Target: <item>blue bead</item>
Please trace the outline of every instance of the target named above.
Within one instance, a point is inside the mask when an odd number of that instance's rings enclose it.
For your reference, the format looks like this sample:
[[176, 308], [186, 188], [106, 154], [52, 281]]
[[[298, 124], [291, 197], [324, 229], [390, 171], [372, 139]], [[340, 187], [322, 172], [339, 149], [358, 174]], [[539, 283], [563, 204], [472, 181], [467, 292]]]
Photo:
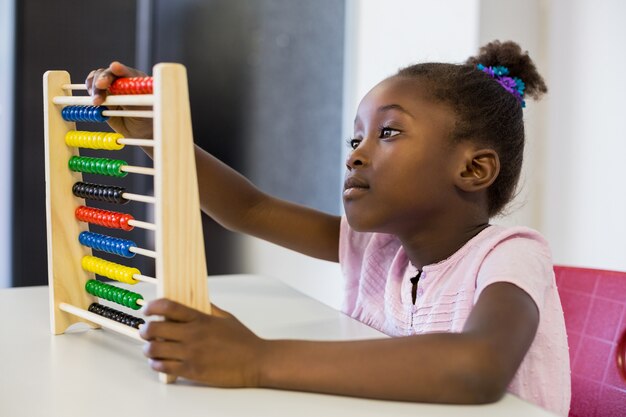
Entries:
[[127, 241], [127, 242], [124, 247], [124, 254], [123, 256], [131, 258], [135, 256], [135, 253], [130, 251], [130, 247], [136, 247], [136, 245], [135, 243], [131, 241]]
[[62, 109], [61, 114], [64, 120], [68, 121], [79, 122], [104, 122], [108, 120], [108, 117], [103, 115], [102, 113], [109, 109], [105, 106], [68, 106]]
[[81, 232], [79, 235], [79, 243], [82, 245], [87, 246], [88, 236], [89, 232]]
[[132, 258], [136, 254], [130, 251], [130, 247], [136, 247], [136, 244], [130, 240], [122, 239], [86, 231], [79, 234], [79, 242], [83, 245], [91, 248], [97, 250], [118, 255], [123, 257]]
[[96, 107], [97, 113], [97, 121], [100, 122], [104, 122], [108, 120], [108, 116], [104, 116], [102, 113], [109, 109], [105, 106], [99, 106], [101, 107]]

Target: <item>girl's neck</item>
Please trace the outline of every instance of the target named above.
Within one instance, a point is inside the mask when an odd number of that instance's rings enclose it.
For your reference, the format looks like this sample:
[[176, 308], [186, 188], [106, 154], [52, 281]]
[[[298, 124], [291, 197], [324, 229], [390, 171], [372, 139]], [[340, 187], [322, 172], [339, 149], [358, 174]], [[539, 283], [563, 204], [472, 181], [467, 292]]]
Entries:
[[448, 258], [456, 252], [475, 236], [489, 226], [488, 218], [472, 222], [465, 225], [451, 224], [449, 223], [444, 227], [427, 230], [416, 233], [398, 236], [409, 259], [413, 266], [421, 271], [424, 266], [438, 263]]

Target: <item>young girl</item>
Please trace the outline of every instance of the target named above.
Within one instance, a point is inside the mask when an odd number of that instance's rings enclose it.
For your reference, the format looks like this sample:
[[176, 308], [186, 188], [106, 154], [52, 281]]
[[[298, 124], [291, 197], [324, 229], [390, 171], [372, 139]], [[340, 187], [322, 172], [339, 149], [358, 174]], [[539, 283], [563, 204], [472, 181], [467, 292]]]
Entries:
[[[507, 391], [564, 416], [568, 413], [570, 397], [569, 357], [562, 310], [553, 275], [551, 257], [547, 243], [537, 232], [523, 227], [506, 228], [490, 224], [488, 219], [501, 212], [514, 195], [521, 168], [524, 144], [523, 108], [526, 96], [537, 98], [548, 90], [530, 58], [516, 43], [495, 41], [482, 48], [479, 55], [461, 65], [434, 63], [411, 65], [378, 84], [362, 99], [356, 117], [343, 194], [346, 217], [329, 215], [267, 196], [230, 168], [195, 147], [202, 210], [230, 230], [247, 233], [314, 257], [341, 263], [346, 282], [345, 313], [393, 337], [389, 339], [335, 342], [260, 339], [231, 315], [218, 309], [213, 317], [164, 299], [149, 302], [144, 314], [165, 316], [168, 320], [151, 322], [140, 331], [147, 342], [145, 352], [153, 369], [220, 387], [264, 387], [319, 392], [382, 399], [450, 403], [484, 403], [498, 400]], [[103, 101], [114, 78], [143, 75], [114, 61], [107, 69], [94, 70], [86, 80], [96, 105]], [[151, 125], [136, 119], [111, 119], [113, 128], [132, 137], [151, 137]]]

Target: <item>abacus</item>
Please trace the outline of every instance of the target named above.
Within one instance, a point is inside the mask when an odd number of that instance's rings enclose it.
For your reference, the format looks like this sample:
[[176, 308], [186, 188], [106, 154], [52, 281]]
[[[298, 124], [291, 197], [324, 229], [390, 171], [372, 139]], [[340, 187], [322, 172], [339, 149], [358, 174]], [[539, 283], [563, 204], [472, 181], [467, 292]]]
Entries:
[[[157, 298], [165, 297], [210, 314], [207, 286], [207, 275], [195, 163], [186, 71], [183, 65], [166, 63], [153, 66], [153, 77], [120, 78], [113, 83], [102, 106], [92, 106], [91, 96], [72, 96], [72, 90], [87, 90], [84, 84], [71, 84], [69, 72], [63, 71], [48, 71], [43, 75], [44, 101], [48, 269], [50, 293], [51, 332], [59, 335], [78, 322], [85, 322], [94, 328], [103, 327], [141, 341], [138, 329], [144, 322], [140, 317], [98, 303], [98, 297], [131, 310], [139, 309], [145, 302], [140, 294], [96, 280], [95, 274], [131, 285], [141, 281], [156, 285]], [[117, 133], [90, 131], [77, 131], [75, 122], [105, 122], [110, 117], [152, 118], [154, 139], [126, 138]], [[153, 167], [135, 167], [117, 159], [79, 156], [79, 148], [97, 149], [109, 153], [127, 146], [153, 147]], [[85, 198], [120, 205], [132, 200], [154, 205], [154, 223], [136, 220], [130, 213], [86, 207]], [[107, 176], [124, 176], [129, 173], [154, 176], [154, 196], [133, 194], [120, 187], [106, 185]], [[110, 228], [112, 233], [123, 233], [137, 226], [154, 232], [154, 250], [140, 248], [130, 240], [88, 231], [90, 223]], [[144, 276], [138, 269], [125, 264], [136, 254], [155, 259], [155, 277]], [[110, 262], [93, 255], [92, 250], [113, 253], [127, 262]], [[99, 174], [103, 179], [101, 184], [83, 182], [82, 173]], [[175, 378], [162, 374], [163, 382], [172, 382]], [[111, 110], [106, 106], [124, 106]]]

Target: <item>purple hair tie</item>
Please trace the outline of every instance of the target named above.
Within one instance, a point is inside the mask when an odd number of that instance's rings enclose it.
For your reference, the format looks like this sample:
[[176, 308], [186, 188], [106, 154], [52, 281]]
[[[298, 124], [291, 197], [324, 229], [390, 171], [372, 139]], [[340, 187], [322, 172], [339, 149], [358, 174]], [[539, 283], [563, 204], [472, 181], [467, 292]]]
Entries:
[[509, 76], [509, 68], [502, 66], [492, 66], [486, 67], [482, 64], [478, 64], [477, 69], [481, 70], [497, 81], [503, 88], [511, 94], [521, 103], [522, 107], [525, 107], [525, 101], [523, 100], [525, 88], [525, 84], [520, 78]]

